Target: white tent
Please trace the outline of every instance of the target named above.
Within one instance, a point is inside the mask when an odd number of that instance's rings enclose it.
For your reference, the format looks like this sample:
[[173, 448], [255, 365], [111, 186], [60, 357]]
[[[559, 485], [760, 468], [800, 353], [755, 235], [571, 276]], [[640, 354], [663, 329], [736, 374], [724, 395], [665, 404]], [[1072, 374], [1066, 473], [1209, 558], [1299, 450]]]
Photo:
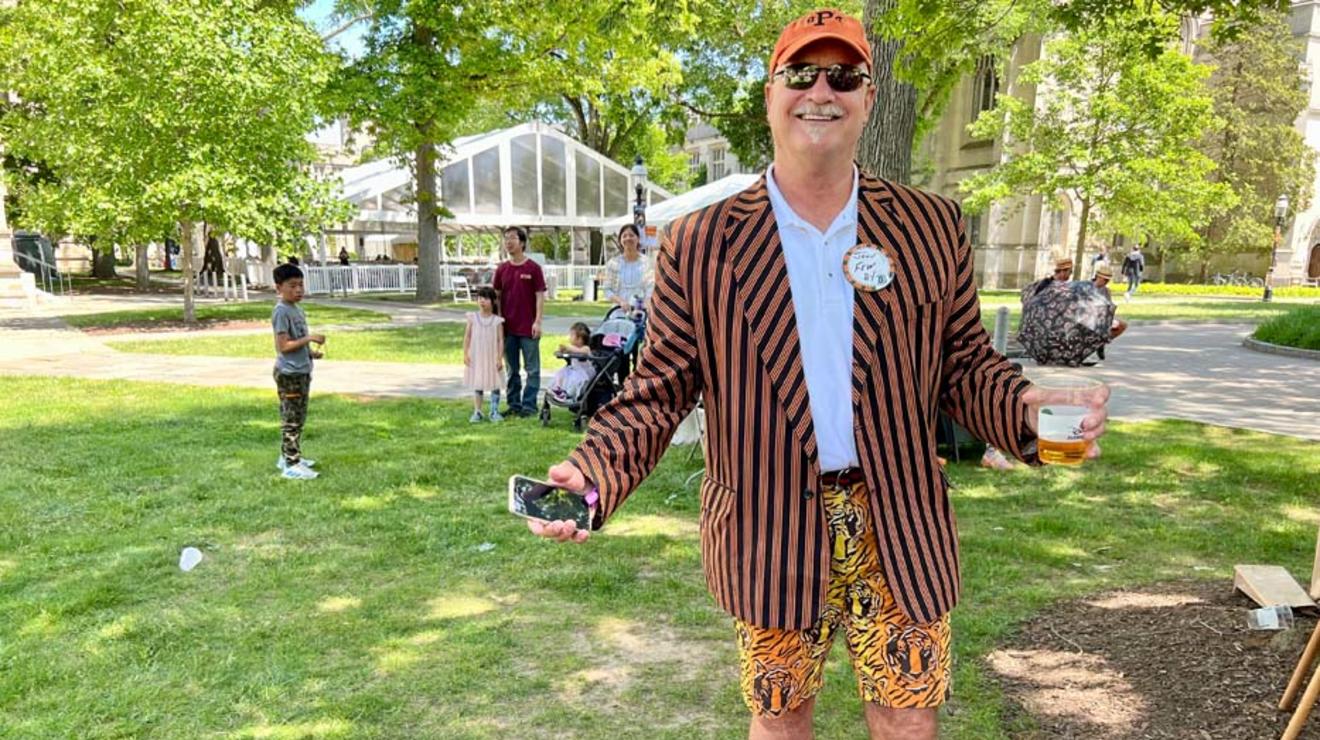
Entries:
[[[436, 165], [441, 202], [455, 215], [440, 220], [440, 232], [495, 231], [512, 223], [531, 228], [600, 229], [606, 219], [631, 213], [634, 196], [630, 182], [630, 169], [581, 144], [556, 127], [538, 123], [529, 123], [454, 140]], [[338, 173], [342, 196], [360, 210], [341, 233], [416, 234], [416, 219], [411, 168], [388, 158], [348, 168]], [[648, 207], [656, 206], [673, 195], [655, 184], [646, 185]]]
[[[664, 201], [647, 209], [646, 214], [646, 226], [664, 227], [677, 218], [729, 197], [751, 186], [760, 176], [759, 172], [730, 175]], [[634, 221], [631, 216], [614, 218], [604, 224], [605, 230], [610, 233]]]

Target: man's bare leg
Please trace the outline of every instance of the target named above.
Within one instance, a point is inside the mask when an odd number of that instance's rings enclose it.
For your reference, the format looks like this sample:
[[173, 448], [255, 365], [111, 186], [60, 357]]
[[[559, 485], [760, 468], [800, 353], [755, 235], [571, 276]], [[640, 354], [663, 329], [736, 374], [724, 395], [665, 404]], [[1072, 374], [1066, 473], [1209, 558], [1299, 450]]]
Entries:
[[866, 701], [864, 707], [866, 720], [871, 740], [936, 740], [938, 733], [938, 710], [934, 708], [919, 708], [897, 709], [885, 707]]
[[749, 740], [812, 740], [814, 736], [812, 725], [815, 698], [804, 701], [799, 707], [776, 718], [770, 718], [753, 716], [749, 731]]

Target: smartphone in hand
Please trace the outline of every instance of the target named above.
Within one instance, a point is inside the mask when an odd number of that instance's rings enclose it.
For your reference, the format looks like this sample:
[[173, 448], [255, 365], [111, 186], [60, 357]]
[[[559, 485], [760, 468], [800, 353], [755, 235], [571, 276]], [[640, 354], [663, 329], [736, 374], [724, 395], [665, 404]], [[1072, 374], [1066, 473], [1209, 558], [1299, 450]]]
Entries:
[[573, 520], [579, 529], [590, 530], [595, 508], [582, 495], [546, 482], [515, 474], [509, 478], [509, 511], [518, 516], [547, 523], [556, 521]]

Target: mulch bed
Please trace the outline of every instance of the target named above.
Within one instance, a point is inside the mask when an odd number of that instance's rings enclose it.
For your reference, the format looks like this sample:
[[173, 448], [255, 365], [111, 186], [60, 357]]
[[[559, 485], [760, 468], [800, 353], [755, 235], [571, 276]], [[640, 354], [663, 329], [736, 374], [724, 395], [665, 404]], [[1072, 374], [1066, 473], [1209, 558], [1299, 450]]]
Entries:
[[[1278, 632], [1256, 632], [1246, 628], [1246, 612], [1256, 605], [1225, 582], [1167, 582], [1103, 594], [1061, 604], [1035, 617], [1004, 645], [986, 658], [989, 674], [999, 682], [1010, 704], [1009, 725], [1033, 727], [1013, 735], [1020, 738], [1249, 740], [1280, 738], [1290, 716], [1276, 707], [1316, 622], [1314, 617], [1299, 615], [1292, 629]], [[1320, 709], [1313, 710], [1302, 737], [1320, 740]]]
[[167, 321], [154, 320], [118, 324], [110, 326], [83, 327], [82, 332], [92, 335], [112, 335], [136, 333], [164, 333], [188, 330], [247, 329], [268, 328], [271, 322], [260, 320], [222, 320], [198, 321], [191, 327], [180, 321]]

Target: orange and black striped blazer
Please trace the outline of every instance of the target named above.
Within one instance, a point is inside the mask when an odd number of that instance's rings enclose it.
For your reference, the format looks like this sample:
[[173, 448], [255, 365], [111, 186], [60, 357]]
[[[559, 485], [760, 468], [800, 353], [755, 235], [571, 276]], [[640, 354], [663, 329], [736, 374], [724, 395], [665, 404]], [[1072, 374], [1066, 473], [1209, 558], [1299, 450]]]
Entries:
[[[749, 189], [672, 223], [661, 243], [646, 347], [621, 393], [598, 412], [570, 460], [600, 489], [602, 525], [658, 463], [676, 427], [704, 393], [707, 437], [700, 520], [703, 566], [708, 586], [722, 609], [762, 628], [803, 629], [817, 621], [825, 604], [830, 561], [815, 438], [800, 352], [811, 351], [812, 338], [799, 336], [779, 237], [764, 177]], [[852, 391], [856, 444], [868, 486], [883, 567], [899, 606], [914, 619], [931, 622], [955, 606], [960, 584], [958, 546], [947, 481], [936, 458], [935, 423], [942, 408], [976, 436], [1019, 458], [1030, 435], [1021, 395], [1030, 384], [992, 348], [980, 320], [971, 253], [959, 207], [949, 199], [862, 174], [859, 185], [858, 241], [883, 247], [895, 268], [895, 281], [878, 292], [855, 291]]]

